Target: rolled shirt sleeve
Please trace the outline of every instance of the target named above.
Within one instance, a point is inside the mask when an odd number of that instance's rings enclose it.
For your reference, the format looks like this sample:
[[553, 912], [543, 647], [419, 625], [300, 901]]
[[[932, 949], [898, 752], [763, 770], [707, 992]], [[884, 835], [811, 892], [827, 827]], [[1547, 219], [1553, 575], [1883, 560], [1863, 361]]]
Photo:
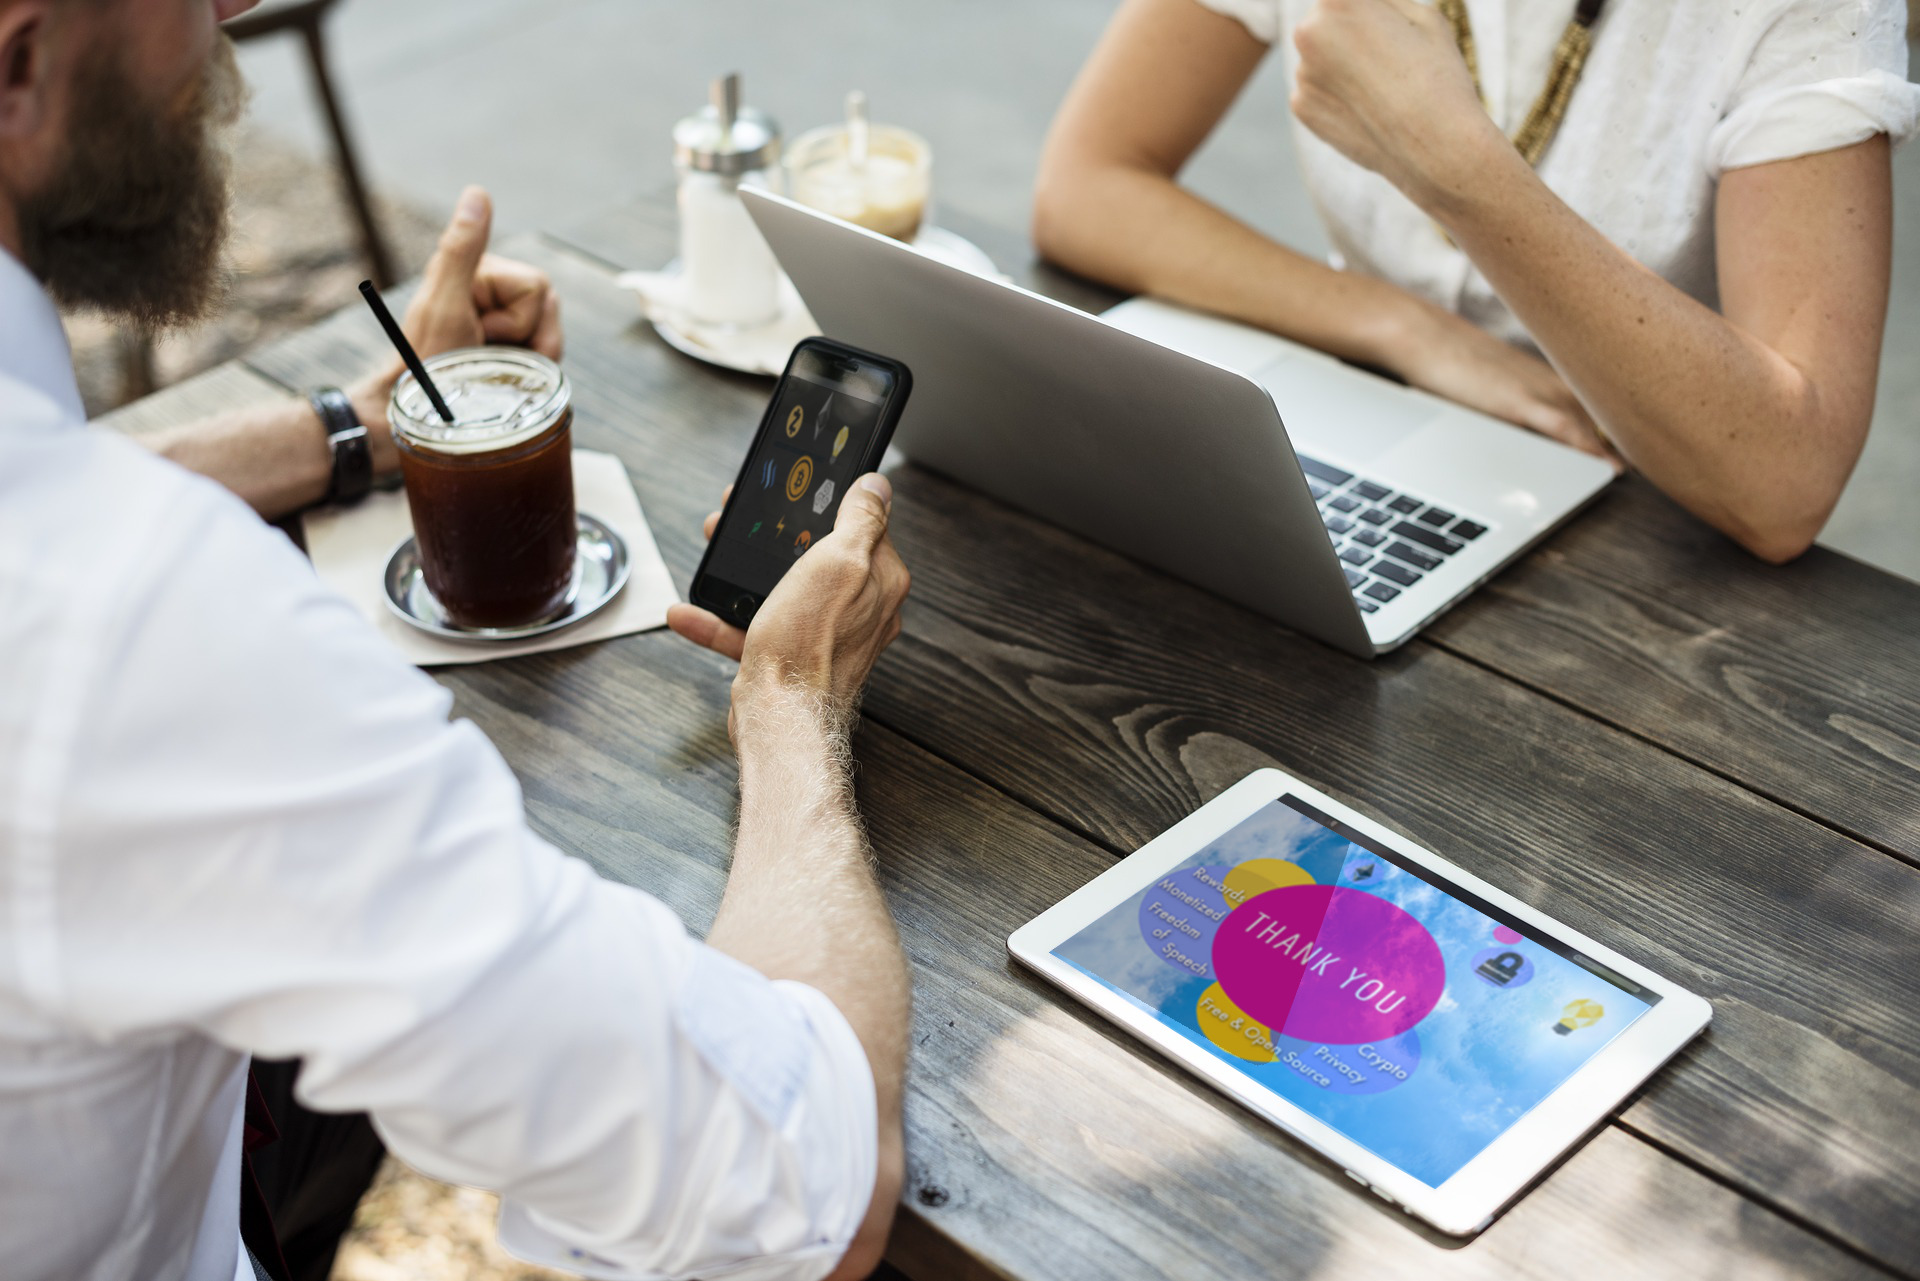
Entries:
[[1270, 45], [1278, 41], [1282, 30], [1281, 0], [1195, 0], [1203, 7], [1239, 21], [1257, 40]]
[[768, 979], [691, 938], [669, 907], [562, 855], [528, 829], [517, 780], [472, 724], [448, 721], [449, 695], [399, 659], [279, 536], [225, 495], [183, 476], [168, 525], [152, 534], [87, 678], [90, 693], [68, 751], [49, 928], [36, 934], [44, 996], [102, 1040], [194, 1032], [255, 1056], [303, 1058], [300, 1097], [318, 1111], [367, 1111], [395, 1154], [429, 1175], [502, 1193], [504, 1244], [534, 1260], [601, 1278], [720, 1277], [814, 1280], [832, 1269], [865, 1217], [877, 1170], [875, 1092], [866, 1057], [844, 1017], [816, 990]]
[[1907, 81], [1906, 8], [1899, 0], [1790, 0], [1756, 12], [1763, 25], [1723, 117], [1708, 139], [1707, 162], [1710, 174], [1842, 148], [1885, 132], [1896, 145], [1911, 136], [1920, 120], [1920, 87]]

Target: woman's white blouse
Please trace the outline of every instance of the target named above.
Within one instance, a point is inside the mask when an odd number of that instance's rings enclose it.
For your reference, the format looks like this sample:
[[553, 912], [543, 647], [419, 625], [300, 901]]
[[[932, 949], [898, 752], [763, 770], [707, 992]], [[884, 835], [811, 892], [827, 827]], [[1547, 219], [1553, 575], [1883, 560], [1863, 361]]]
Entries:
[[[1723, 171], [1845, 147], [1883, 133], [1904, 141], [1920, 117], [1920, 87], [1906, 81], [1905, 5], [1898, 0], [1610, 0], [1596, 26], [1592, 51], [1559, 130], [1538, 167], [1541, 179], [1587, 221], [1642, 263], [1696, 299], [1717, 308], [1713, 218], [1715, 185]], [[1336, 264], [1386, 279], [1456, 312], [1509, 341], [1531, 345], [1523, 328], [1461, 251], [1452, 246], [1432, 221], [1384, 178], [1348, 160], [1296, 122], [1294, 128], [1303, 176], [1332, 241]], [[1509, 137], [1518, 130], [1546, 81], [1555, 47], [1574, 10], [1576, 0], [1467, 0], [1487, 108]], [[1298, 68], [1291, 30], [1312, 11], [1314, 0], [1197, 0], [1240, 21], [1260, 41], [1281, 44], [1290, 81]]]

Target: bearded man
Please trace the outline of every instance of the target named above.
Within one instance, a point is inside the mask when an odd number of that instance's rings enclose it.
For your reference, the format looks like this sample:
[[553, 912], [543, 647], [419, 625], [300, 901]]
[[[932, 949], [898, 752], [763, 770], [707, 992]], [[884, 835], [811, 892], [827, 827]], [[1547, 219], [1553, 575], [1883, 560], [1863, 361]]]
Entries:
[[[743, 769], [739, 828], [726, 897], [704, 944], [651, 896], [601, 880], [530, 832], [512, 773], [438, 686], [402, 662], [257, 515], [353, 496], [393, 461], [383, 409], [393, 369], [339, 391], [170, 433], [154, 452], [85, 425], [55, 300], [163, 326], [203, 315], [216, 297], [226, 200], [217, 134], [242, 97], [217, 23], [251, 6], [244, 0], [0, 0], [0, 1271], [11, 1281], [280, 1281], [324, 1277], [342, 1217], [310, 1208], [312, 1175], [344, 1165], [355, 1189], [378, 1146], [249, 1104], [249, 1057], [299, 1061], [298, 1102], [325, 1118], [365, 1112], [389, 1148], [426, 1173], [503, 1193], [502, 1242], [529, 1259], [597, 1277], [856, 1278], [878, 1262], [899, 1188], [907, 972], [852, 803], [846, 743], [859, 690], [897, 626], [908, 577], [886, 534], [891, 491], [877, 475], [855, 482], [833, 533], [791, 571], [744, 634], [683, 606], [669, 620], [684, 636], [739, 659], [730, 724]], [[467, 191], [405, 321], [422, 351], [504, 340], [559, 355], [558, 304], [539, 272], [485, 256], [490, 213], [484, 192]], [[266, 1196], [245, 1151], [278, 1122], [283, 1132]], [[288, 1258], [289, 1205], [308, 1231]]]

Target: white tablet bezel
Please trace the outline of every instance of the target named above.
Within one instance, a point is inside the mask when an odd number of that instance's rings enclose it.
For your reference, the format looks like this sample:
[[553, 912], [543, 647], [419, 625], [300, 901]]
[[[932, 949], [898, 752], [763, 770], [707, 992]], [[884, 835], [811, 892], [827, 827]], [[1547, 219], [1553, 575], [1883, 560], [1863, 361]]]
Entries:
[[[1255, 772], [1010, 936], [1007, 947], [1014, 957], [1250, 1109], [1331, 1159], [1375, 1193], [1452, 1236], [1478, 1233], [1550, 1165], [1600, 1123], [1711, 1020], [1708, 1002], [1525, 904], [1278, 769]], [[1660, 1000], [1437, 1189], [1423, 1183], [1162, 1024], [1148, 1011], [1053, 955], [1053, 950], [1262, 808], [1290, 794], [1431, 872], [1659, 995]]]

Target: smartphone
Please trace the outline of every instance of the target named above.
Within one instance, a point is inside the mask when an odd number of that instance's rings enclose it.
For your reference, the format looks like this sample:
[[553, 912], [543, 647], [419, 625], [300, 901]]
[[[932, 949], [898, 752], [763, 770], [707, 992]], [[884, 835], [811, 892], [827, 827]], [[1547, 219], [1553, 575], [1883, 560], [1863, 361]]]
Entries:
[[880, 463], [913, 385], [909, 369], [899, 362], [820, 337], [795, 346], [691, 586], [690, 601], [743, 629], [792, 564], [833, 528], [847, 486]]

